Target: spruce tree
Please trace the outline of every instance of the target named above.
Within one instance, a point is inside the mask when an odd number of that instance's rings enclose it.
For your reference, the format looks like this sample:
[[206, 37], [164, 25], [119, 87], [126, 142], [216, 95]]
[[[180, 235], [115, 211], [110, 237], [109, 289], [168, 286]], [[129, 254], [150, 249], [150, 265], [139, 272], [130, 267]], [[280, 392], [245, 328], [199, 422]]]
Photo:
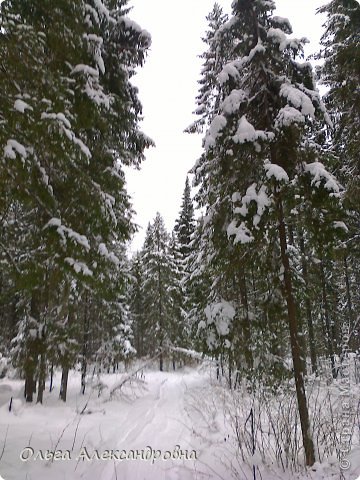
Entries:
[[189, 180], [187, 176], [183, 194], [181, 208], [179, 216], [176, 220], [174, 230], [176, 234], [180, 249], [181, 254], [184, 262], [189, 255], [190, 246], [195, 228], [194, 209], [192, 200], [191, 195], [191, 190]]
[[199, 56], [203, 61], [201, 73], [201, 78], [198, 82], [199, 86], [199, 90], [196, 99], [196, 103], [197, 107], [194, 113], [200, 117], [185, 130], [190, 133], [201, 132], [208, 126], [214, 114], [218, 100], [217, 81], [216, 79], [229, 55], [229, 49], [227, 44], [218, 42], [218, 30], [228, 21], [228, 16], [223, 11], [221, 6], [215, 2], [212, 10], [206, 18], [208, 24], [208, 28], [202, 40], [208, 47], [206, 51]]
[[147, 353], [146, 346], [146, 328], [145, 324], [146, 314], [144, 307], [143, 289], [144, 287], [144, 274], [142, 256], [140, 252], [137, 252], [131, 259], [129, 291], [129, 297], [130, 313], [133, 325], [134, 333], [134, 344], [138, 357], [142, 357]]
[[[278, 323], [287, 320], [300, 419], [307, 466], [314, 463], [314, 449], [311, 436], [304, 381], [305, 363], [297, 291], [298, 280], [295, 266], [300, 260], [295, 244], [296, 200], [305, 197], [314, 204], [321, 198], [325, 210], [329, 198], [340, 195], [339, 185], [319, 160], [327, 161], [314, 137], [319, 130], [318, 123], [329, 121], [315, 85], [310, 64], [299, 62], [306, 39], [290, 38], [291, 28], [288, 20], [273, 15], [274, 2], [261, 0], [233, 2], [233, 17], [221, 28], [221, 35], [231, 35], [235, 44], [233, 60], [226, 64], [218, 76], [219, 88], [219, 110], [213, 118], [205, 137], [203, 159], [194, 168], [199, 190], [200, 205], [206, 208], [204, 236], [208, 244], [211, 273], [214, 277], [211, 310], [222, 317], [223, 336], [234, 345], [231, 331], [236, 324], [238, 314], [243, 333], [241, 346], [246, 345], [258, 328], [263, 329], [274, 305]], [[231, 300], [227, 312], [217, 307], [218, 299]], [[207, 323], [210, 327], [219, 320], [208, 314]], [[251, 289], [260, 287], [257, 297], [251, 295]], [[278, 338], [276, 331], [271, 331], [270, 340]], [[230, 310], [234, 325], [228, 322]], [[234, 352], [233, 345], [228, 354], [230, 359]], [[237, 301], [236, 288], [240, 292]]]
[[[144, 245], [141, 253], [142, 257], [144, 277], [143, 293], [144, 315], [148, 353], [152, 354], [159, 350], [163, 352], [169, 344], [175, 343], [178, 330], [176, 323], [177, 315], [174, 316], [177, 306], [174, 294], [177, 280], [177, 270], [174, 262], [174, 258], [170, 249], [170, 238], [165, 228], [164, 221], [158, 212], [153, 223], [148, 225]], [[163, 370], [164, 357], [162, 353], [160, 355], [160, 370]]]
[[[3, 128], [0, 136], [2, 173], [0, 182], [1, 214], [8, 219], [13, 205], [19, 204], [24, 226], [20, 242], [9, 220], [5, 224], [10, 245], [17, 246], [12, 264], [17, 290], [24, 292], [21, 329], [26, 332], [38, 331], [35, 343], [28, 334], [30, 345], [25, 356], [40, 360], [40, 353], [50, 349], [49, 341], [52, 330], [60, 334], [49, 312], [67, 310], [70, 301], [65, 294], [71, 291], [69, 283], [76, 281], [77, 298], [88, 288], [96, 298], [102, 290], [104, 279], [111, 277], [113, 270], [122, 264], [113, 250], [113, 245], [126, 242], [134, 231], [131, 205], [125, 186], [123, 165], [138, 166], [144, 157], [143, 150], [152, 142], [139, 131], [138, 123], [141, 118], [141, 105], [130, 80], [137, 66], [142, 66], [150, 41], [150, 35], [127, 17], [126, 1], [71, 2], [66, 0], [54, 2], [23, 2], [7, 0], [1, 4], [1, 30], [0, 45], [3, 65], [1, 77], [4, 110], [2, 114]], [[64, 290], [64, 294], [47, 296], [47, 291], [56, 292], [52, 285], [60, 285]], [[121, 293], [108, 300], [111, 305]], [[24, 255], [24, 247], [30, 254]]]
[[325, 24], [325, 31], [321, 39], [322, 50], [318, 56], [325, 61], [320, 69], [322, 83], [328, 87], [324, 100], [334, 119], [333, 145], [339, 158], [339, 172], [347, 186], [347, 200], [358, 212], [360, 208], [359, 202], [360, 194], [359, 186], [360, 182], [360, 164], [358, 158], [360, 139], [359, 129], [360, 117], [360, 95], [358, 86], [360, 71], [360, 43], [359, 39], [360, 23], [360, 4], [355, 0], [332, 0], [318, 10], [321, 13], [328, 15]]
[[195, 228], [194, 208], [191, 196], [191, 187], [187, 176], [182, 199], [181, 209], [175, 223], [174, 232], [174, 236], [172, 240], [172, 248], [175, 264], [177, 265], [178, 289], [179, 293], [177, 302], [180, 310], [182, 319], [179, 318], [180, 330], [186, 324], [181, 341], [182, 346], [188, 345], [191, 340], [191, 329], [190, 325], [189, 314], [193, 307], [191, 299], [190, 265], [193, 248], [192, 245]]
[[[360, 119], [360, 96], [358, 87], [360, 71], [360, 39], [359, 35], [360, 25], [360, 4], [355, 0], [342, 1], [331, 0], [318, 10], [326, 15], [325, 31], [321, 39], [321, 50], [317, 56], [325, 61], [319, 69], [321, 82], [328, 88], [323, 99], [333, 119], [333, 128], [330, 133], [329, 148], [334, 156], [337, 174], [345, 188], [345, 206], [347, 210], [346, 228], [349, 228], [348, 237], [340, 249], [342, 253], [341, 258], [337, 259], [336, 266], [327, 274], [336, 278], [341, 271], [343, 276], [336, 288], [337, 292], [343, 292], [343, 301], [339, 302], [340, 308], [336, 311], [337, 319], [343, 319], [345, 324], [350, 324], [351, 339], [350, 344], [353, 350], [359, 349], [358, 334], [359, 329], [355, 313], [359, 307], [359, 278], [360, 252], [358, 238], [358, 233], [360, 222], [360, 163], [358, 157], [360, 145], [359, 125]], [[346, 305], [346, 310], [340, 305]]]

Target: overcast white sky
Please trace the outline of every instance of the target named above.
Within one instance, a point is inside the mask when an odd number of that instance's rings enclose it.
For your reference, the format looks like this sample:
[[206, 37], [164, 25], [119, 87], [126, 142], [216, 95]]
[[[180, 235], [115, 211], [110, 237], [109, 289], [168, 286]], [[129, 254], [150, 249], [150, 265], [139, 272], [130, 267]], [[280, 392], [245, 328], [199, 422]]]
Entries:
[[[134, 7], [129, 16], [150, 32], [152, 39], [152, 47], [145, 65], [132, 81], [139, 87], [139, 95], [143, 105], [144, 120], [142, 130], [156, 142], [156, 148], [149, 149], [146, 153], [146, 159], [140, 171], [126, 171], [129, 192], [133, 199], [133, 204], [137, 214], [135, 221], [141, 227], [132, 244], [132, 250], [141, 249], [147, 224], [152, 221], [158, 211], [163, 215], [168, 230], [171, 231], [180, 208], [182, 194], [187, 173], [201, 153], [201, 136], [186, 134], [182, 132], [194, 119], [192, 112], [195, 106], [195, 97], [197, 93], [197, 81], [200, 77], [201, 60], [196, 56], [203, 52], [205, 47], [201, 40], [207, 25], [205, 18], [212, 9], [214, 0], [130, 0], [129, 5]], [[308, 48], [308, 53], [315, 51], [322, 31], [321, 27], [324, 18], [314, 14], [317, 7], [324, 4], [328, 0], [276, 0], [277, 14], [289, 18], [296, 36], [306, 36], [311, 42]], [[231, 13], [231, 0], [217, 0], [227, 13]]]

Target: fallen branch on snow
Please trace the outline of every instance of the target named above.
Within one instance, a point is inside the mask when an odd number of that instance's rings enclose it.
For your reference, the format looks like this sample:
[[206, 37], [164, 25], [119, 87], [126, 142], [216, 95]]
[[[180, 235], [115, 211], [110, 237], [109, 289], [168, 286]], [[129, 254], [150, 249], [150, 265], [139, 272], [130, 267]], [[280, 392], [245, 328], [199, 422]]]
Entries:
[[165, 351], [161, 350], [153, 357], [134, 371], [128, 374], [124, 377], [116, 384], [113, 387], [110, 392], [110, 400], [114, 396], [115, 392], [121, 389], [126, 383], [130, 381], [142, 370], [148, 365], [161, 356], [164, 352]]

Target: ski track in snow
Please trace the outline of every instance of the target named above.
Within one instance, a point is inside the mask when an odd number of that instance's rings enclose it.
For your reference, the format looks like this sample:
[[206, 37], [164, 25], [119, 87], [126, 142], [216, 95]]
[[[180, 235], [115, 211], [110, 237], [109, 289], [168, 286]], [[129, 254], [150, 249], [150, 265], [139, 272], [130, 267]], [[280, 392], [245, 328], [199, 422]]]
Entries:
[[[55, 378], [55, 390], [51, 393], [45, 392], [44, 405], [26, 404], [22, 401], [23, 384], [20, 380], [0, 379], [0, 458], [0, 479], [9, 480], [230, 480], [234, 479], [249, 480], [253, 479], [251, 466], [242, 463], [238, 464], [228, 434], [232, 432], [224, 420], [223, 388], [212, 381], [209, 369], [200, 367], [180, 369], [174, 372], [145, 371], [145, 378], [124, 385], [119, 393], [110, 400], [109, 393], [112, 387], [120, 384], [125, 374], [103, 374], [100, 381], [108, 386], [98, 399], [98, 389], [88, 384], [86, 396], [79, 395], [80, 373], [70, 372], [68, 390], [68, 400], [66, 404], [58, 400], [59, 372]], [[107, 450], [128, 452], [150, 448], [163, 452], [173, 451], [177, 444], [184, 451], [196, 451], [197, 459], [174, 459], [164, 460], [160, 458], [154, 460], [130, 459], [119, 460], [109, 459], [77, 460], [82, 447], [86, 447], [90, 455], [97, 451], [101, 454]], [[260, 468], [262, 480], [339, 480], [339, 475], [325, 463], [306, 474], [296, 474], [273, 467], [269, 469], [261, 463]], [[71, 451], [71, 459], [54, 461], [31, 459], [25, 462], [20, 461], [20, 453], [26, 446], [31, 446], [35, 452], [58, 449]], [[360, 469], [358, 458], [359, 448], [354, 446], [351, 459], [352, 469], [342, 480], [354, 480]], [[9, 397], [13, 397], [13, 411], [8, 412]], [[79, 415], [85, 405], [87, 414]], [[226, 406], [233, 408], [231, 403]]]
[[[44, 406], [20, 404], [16, 412], [8, 413], [8, 399], [11, 387], [3, 385], [3, 393], [0, 397], [0, 452], [3, 444], [5, 430], [9, 424], [4, 455], [0, 465], [0, 473], [7, 480], [73, 480], [77, 479], [96, 480], [185, 480], [213, 478], [209, 471], [205, 478], [198, 470], [204, 471], [204, 466], [196, 466], [197, 460], [190, 459], [148, 460], [108, 460], [78, 461], [77, 457], [83, 445], [90, 454], [96, 450], [101, 454], [105, 450], [142, 450], [149, 446], [154, 450], [171, 451], [178, 445], [190, 453], [194, 449], [200, 456], [199, 440], [194, 437], [190, 419], [186, 411], [186, 394], [208, 383], [208, 376], [200, 375], [196, 370], [186, 369], [173, 372], [146, 372], [146, 383], [143, 389], [107, 402], [96, 398], [97, 392], [93, 393], [88, 408], [94, 412], [88, 415], [81, 415], [71, 459], [51, 462], [37, 459], [24, 462], [20, 461], [20, 451], [29, 444], [35, 451], [58, 448], [64, 450], [71, 450], [79, 417], [75, 412], [76, 408], [80, 412], [86, 399], [77, 393], [79, 379], [71, 378], [68, 390], [68, 403], [64, 405], [58, 400], [56, 391], [45, 396]], [[12, 382], [12, 395], [21, 398], [18, 381], [7, 380], [7, 384]], [[109, 383], [118, 380], [118, 375], [108, 375], [106, 379]], [[59, 441], [64, 427], [65, 431]]]
[[[167, 450], [172, 450], [178, 443], [183, 448], [188, 448], [184, 443], [187, 428], [183, 425], [185, 413], [183, 406], [185, 383], [183, 375], [173, 374], [157, 384], [153, 403], [149, 405], [145, 398], [135, 406], [137, 422], [133, 427], [133, 419], [130, 419], [122, 425], [123, 436], [120, 440], [112, 439], [118, 449], [125, 448], [129, 450], [146, 448], [149, 444], [153, 449], [159, 449], [163, 452]], [[118, 478], [130, 478], [136, 480], [140, 480], [148, 478], [176, 480], [182, 478], [192, 478], [179, 471], [179, 462], [157, 460], [153, 465], [143, 461], [138, 462], [128, 461], [117, 465]], [[106, 480], [112, 477], [108, 476], [115, 467], [108, 464], [102, 478]], [[151, 477], [148, 475], [151, 470]]]
[[[163, 452], [167, 450], [171, 450], [177, 445], [181, 445], [181, 449], [188, 448], [184, 441], [188, 428], [183, 425], [185, 414], [183, 401], [186, 382], [183, 375], [172, 374], [156, 385], [152, 403], [147, 397], [140, 400], [133, 406], [134, 410], [133, 414], [138, 419], [134, 426], [134, 417], [127, 419], [121, 427], [123, 437], [119, 440], [117, 436], [108, 439], [107, 443], [115, 445], [115, 448], [131, 450], [143, 449], [150, 445], [154, 450], [159, 449]], [[130, 461], [119, 463], [116, 467], [118, 478], [128, 478], [132, 480], [152, 479], [167, 480], [190, 479], [194, 476], [187, 476], [179, 461], [166, 461], [158, 460], [153, 463], [144, 461]], [[114, 474], [114, 468], [113, 464], [108, 464], [100, 476], [101, 480], [109, 480]]]

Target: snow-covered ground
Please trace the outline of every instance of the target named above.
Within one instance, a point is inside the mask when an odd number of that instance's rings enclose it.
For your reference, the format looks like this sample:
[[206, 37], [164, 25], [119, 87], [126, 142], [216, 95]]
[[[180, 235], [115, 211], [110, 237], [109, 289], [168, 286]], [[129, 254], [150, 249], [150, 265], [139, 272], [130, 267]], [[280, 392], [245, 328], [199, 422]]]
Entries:
[[[166, 372], [146, 370], [133, 382], [128, 382], [110, 398], [110, 390], [121, 381], [125, 373], [101, 375], [101, 388], [96, 380], [87, 389], [85, 396], [79, 395], [80, 373], [72, 372], [69, 379], [68, 400], [66, 404], [58, 400], [59, 373], [55, 378], [55, 388], [52, 393], [46, 393], [43, 405], [27, 405], [22, 400], [22, 382], [5, 378], [0, 381], [0, 475], [6, 480], [74, 480], [78, 479], [95, 480], [172, 480], [229, 479], [253, 480], [252, 465], [242, 461], [234, 442], [235, 436], [229, 421], [229, 404], [224, 388], [215, 384], [209, 364], [195, 367]], [[282, 480], [293, 479], [327, 480], [341, 478], [335, 465], [318, 465], [307, 474], [285, 472], [274, 465], [265, 467], [255, 455], [252, 463], [257, 464], [256, 480]], [[353, 454], [352, 462], [353, 468], [342, 478], [354, 480], [360, 475], [360, 461], [355, 458], [358, 448]], [[51, 453], [55, 450], [58, 456], [64, 455], [65, 459], [51, 459]], [[12, 412], [8, 411], [9, 398], [14, 397]], [[103, 455], [104, 459], [90, 458]], [[29, 457], [25, 462], [20, 456]]]

